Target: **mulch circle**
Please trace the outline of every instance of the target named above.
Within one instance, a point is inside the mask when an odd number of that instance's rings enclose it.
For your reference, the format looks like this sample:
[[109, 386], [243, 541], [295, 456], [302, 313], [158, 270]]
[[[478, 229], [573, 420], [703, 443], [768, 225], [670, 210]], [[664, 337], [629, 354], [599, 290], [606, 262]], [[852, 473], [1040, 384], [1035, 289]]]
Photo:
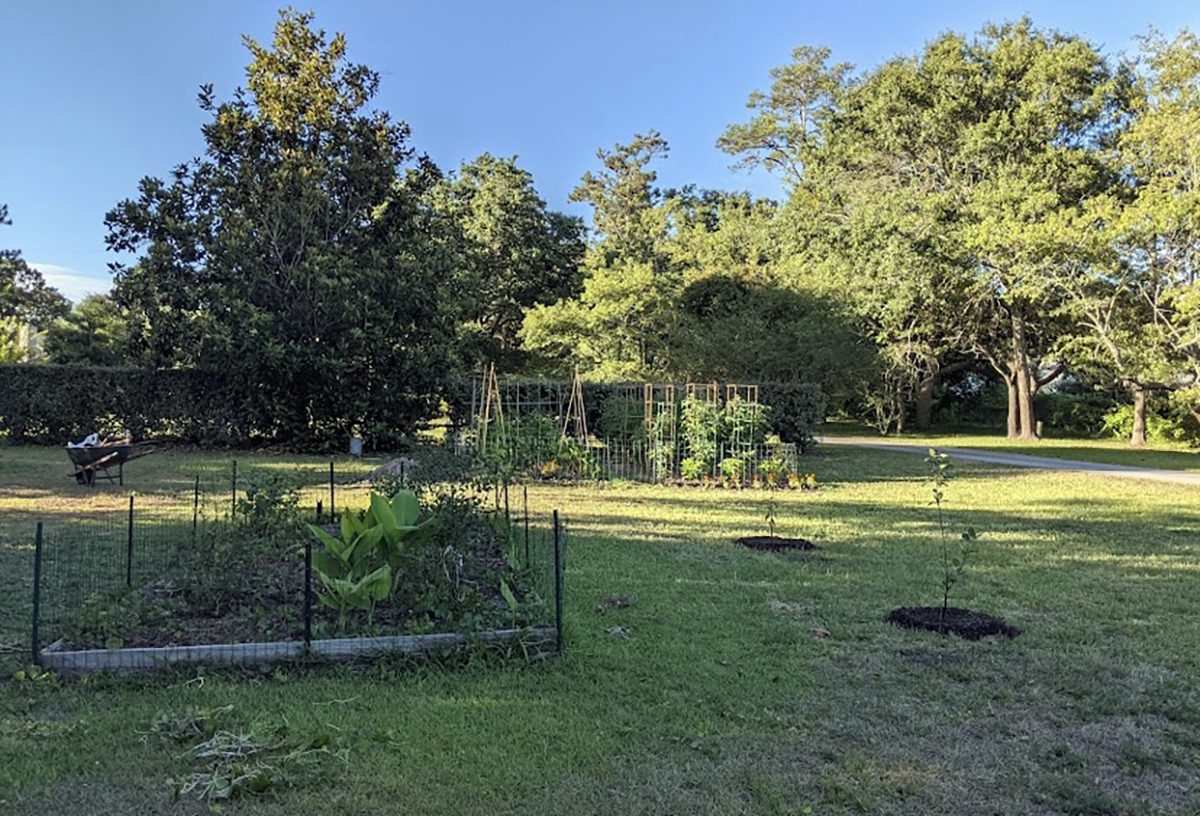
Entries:
[[751, 549], [770, 551], [797, 550], [813, 550], [817, 547], [813, 542], [800, 538], [784, 538], [776, 536], [747, 536], [735, 539], [735, 543]]
[[921, 629], [946, 634], [954, 634], [969, 640], [978, 640], [984, 637], [998, 635], [1013, 638], [1021, 634], [1021, 630], [994, 616], [965, 609], [952, 607], [946, 608], [944, 620], [941, 607], [905, 607], [892, 610], [885, 619], [886, 622], [912, 629]]

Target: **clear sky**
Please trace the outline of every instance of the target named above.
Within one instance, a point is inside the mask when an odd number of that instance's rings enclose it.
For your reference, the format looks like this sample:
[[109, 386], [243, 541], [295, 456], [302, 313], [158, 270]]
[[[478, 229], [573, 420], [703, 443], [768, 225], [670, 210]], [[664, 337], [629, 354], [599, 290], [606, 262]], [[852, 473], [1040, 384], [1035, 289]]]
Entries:
[[[383, 76], [377, 105], [412, 125], [414, 146], [448, 169], [484, 151], [519, 157], [552, 207], [579, 210], [565, 199], [581, 174], [594, 165], [594, 150], [655, 127], [672, 145], [659, 178], [666, 187], [691, 183], [776, 196], [780, 189], [768, 175], [735, 173], [713, 143], [728, 123], [742, 119], [747, 93], [767, 84], [767, 70], [786, 61], [796, 44], [827, 44], [837, 59], [868, 68], [900, 53], [912, 53], [943, 30], [976, 31], [981, 24], [1031, 14], [1036, 24], [1082, 34], [1112, 54], [1132, 49], [1134, 36], [1153, 26], [1169, 34], [1182, 27], [1200, 28], [1198, 0], [1015, 2], [807, 2], [603, 0], [368, 2], [323, 0], [296, 6], [315, 10], [320, 27], [346, 33], [351, 60], [367, 64]], [[212, 82], [222, 100], [241, 82], [247, 58], [240, 36], [269, 40], [279, 3], [254, 0], [0, 0], [0, 202], [7, 203], [15, 226], [0, 228], [0, 247], [19, 249], [71, 298], [109, 287], [102, 216], [146, 175], [160, 175], [203, 150], [196, 96], [199, 84]]]

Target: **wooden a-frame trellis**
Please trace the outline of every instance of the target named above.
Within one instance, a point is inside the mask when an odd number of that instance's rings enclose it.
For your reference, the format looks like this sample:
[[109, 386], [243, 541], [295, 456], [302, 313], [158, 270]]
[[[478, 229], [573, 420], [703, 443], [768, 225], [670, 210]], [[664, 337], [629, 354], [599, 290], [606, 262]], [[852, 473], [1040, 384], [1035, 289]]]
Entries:
[[588, 430], [582, 383], [577, 367], [575, 370], [569, 398], [563, 414], [563, 426], [562, 435], [564, 439], [570, 439], [581, 445], [586, 445], [588, 441]]

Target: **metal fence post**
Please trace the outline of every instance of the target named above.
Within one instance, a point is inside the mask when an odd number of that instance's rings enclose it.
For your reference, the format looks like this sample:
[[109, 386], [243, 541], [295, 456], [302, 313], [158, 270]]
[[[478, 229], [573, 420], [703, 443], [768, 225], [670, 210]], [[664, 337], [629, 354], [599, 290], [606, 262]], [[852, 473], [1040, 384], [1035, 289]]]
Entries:
[[529, 511], [528, 502], [528, 492], [527, 485], [523, 485], [524, 525], [524, 560], [523, 565], [525, 569], [530, 569], [530, 554], [529, 550], [530, 538]]
[[237, 469], [237, 461], [235, 458], [232, 462], [231, 491], [231, 512], [230, 517], [231, 521], [235, 517], [236, 511], [237, 489], [238, 474]]
[[312, 542], [310, 537], [305, 540], [304, 617], [304, 641], [307, 648], [311, 642], [312, 636]]
[[195, 545], [198, 522], [198, 512], [200, 488], [200, 476], [196, 474], [194, 484], [193, 508], [192, 531], [192, 543]]
[[505, 524], [506, 550], [511, 553], [513, 543], [512, 539], [511, 520], [509, 504], [508, 482], [506, 478], [503, 485], [504, 514]]
[[126, 584], [128, 588], [132, 586], [133, 557], [134, 535], [134, 496], [132, 493], [129, 498], [127, 533], [126, 574]]
[[334, 462], [332, 459], [329, 464], [329, 498], [330, 518], [331, 522], [336, 521], [335, 502], [335, 467]]
[[553, 510], [555, 589], [555, 614], [556, 636], [556, 650], [561, 653], [563, 649], [563, 599], [562, 540], [558, 510]]
[[40, 651], [40, 632], [41, 580], [43, 557], [43, 522], [39, 521], [36, 525], [35, 552], [34, 556], [33, 603], [31, 634], [32, 661], [36, 665], [41, 666]]

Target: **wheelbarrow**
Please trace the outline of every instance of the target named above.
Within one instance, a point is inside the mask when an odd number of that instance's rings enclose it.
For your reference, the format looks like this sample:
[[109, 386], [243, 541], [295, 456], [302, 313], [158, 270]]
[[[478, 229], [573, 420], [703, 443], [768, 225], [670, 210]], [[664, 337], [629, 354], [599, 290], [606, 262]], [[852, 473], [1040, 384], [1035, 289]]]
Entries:
[[[80, 484], [94, 487], [99, 479], [123, 485], [123, 466], [126, 462], [154, 452], [155, 446], [151, 442], [135, 443], [123, 441], [121, 442], [106, 442], [96, 445], [66, 448], [68, 456], [75, 469], [70, 475]], [[111, 471], [112, 467], [117, 470], [115, 476]]]

